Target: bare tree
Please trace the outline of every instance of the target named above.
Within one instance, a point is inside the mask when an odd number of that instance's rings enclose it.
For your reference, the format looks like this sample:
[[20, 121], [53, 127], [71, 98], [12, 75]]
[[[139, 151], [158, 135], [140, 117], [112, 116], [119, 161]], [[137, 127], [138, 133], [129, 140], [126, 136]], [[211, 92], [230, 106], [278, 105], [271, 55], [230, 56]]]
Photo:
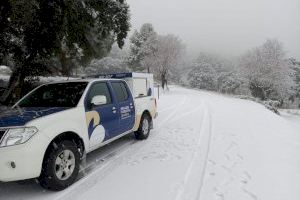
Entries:
[[156, 76], [161, 82], [163, 89], [166, 85], [168, 80], [168, 76], [171, 69], [176, 67], [181, 59], [182, 59], [185, 47], [182, 42], [179, 38], [173, 35], [167, 35], [163, 36], [158, 36], [157, 52], [156, 50], [152, 56], [148, 60], [152, 60], [152, 64], [156, 67], [154, 73]]

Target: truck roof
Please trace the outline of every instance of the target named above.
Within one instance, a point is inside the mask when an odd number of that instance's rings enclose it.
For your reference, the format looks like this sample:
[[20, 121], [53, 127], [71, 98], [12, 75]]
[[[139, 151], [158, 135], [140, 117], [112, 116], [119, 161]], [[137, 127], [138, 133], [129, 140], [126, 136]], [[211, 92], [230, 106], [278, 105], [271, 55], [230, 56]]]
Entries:
[[118, 80], [123, 80], [121, 79], [113, 79], [97, 78], [89, 78], [85, 79], [78, 79], [62, 80], [56, 81], [44, 83], [43, 85], [52, 84], [63, 83], [78, 82], [86, 82], [88, 83], [98, 81], [103, 81]]
[[153, 74], [149, 73], [132, 72], [126, 72], [124, 73], [119, 73], [103, 74], [99, 74], [92, 77], [97, 78], [111, 78], [116, 79], [133, 78], [153, 78]]
[[104, 74], [100, 74], [87, 77], [77, 78], [72, 78], [68, 80], [55, 80], [50, 82], [46, 82], [42, 85], [61, 83], [72, 82], [88, 82], [88, 83], [96, 81], [102, 81], [119, 80], [123, 80], [127, 78], [149, 78], [153, 79], [153, 74], [149, 73], [144, 73], [130, 72], [126, 72], [124, 73], [118, 73]]

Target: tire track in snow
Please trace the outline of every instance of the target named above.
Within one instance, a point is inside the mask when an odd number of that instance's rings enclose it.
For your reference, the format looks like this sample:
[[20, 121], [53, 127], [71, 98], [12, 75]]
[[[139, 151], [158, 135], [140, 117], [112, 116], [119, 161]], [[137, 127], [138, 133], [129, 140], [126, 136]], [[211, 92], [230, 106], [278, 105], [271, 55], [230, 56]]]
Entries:
[[[199, 137], [197, 143], [197, 148], [193, 155], [187, 170], [180, 188], [176, 195], [175, 200], [192, 199], [196, 200], [200, 200], [202, 188], [205, 176], [208, 160], [210, 146], [211, 140], [211, 114], [209, 109], [207, 103], [201, 103], [204, 111], [203, 117], [201, 121], [201, 125], [198, 131]], [[195, 185], [195, 183], [198, 184], [199, 185]]]
[[[197, 154], [198, 154], [198, 151], [194, 151], [193, 155], [187, 170], [184, 177], [181, 187], [178, 192], [176, 196], [175, 200], [180, 200], [184, 198], [185, 190], [185, 188], [191, 176], [192, 170], [193, 166], [194, 167]], [[204, 113], [202, 117], [201, 123], [200, 124], [200, 130], [196, 130], [199, 131], [201, 134], [201, 131], [205, 118], [206, 113]], [[199, 136], [197, 143], [197, 148], [199, 148], [200, 142], [200, 140], [201, 136]], [[202, 105], [203, 107], [203, 102]]]
[[187, 100], [187, 98], [185, 95], [183, 100], [179, 105], [175, 106], [173, 106], [177, 108], [171, 112], [168, 116], [169, 117], [166, 117], [164, 121], [160, 122], [162, 123], [158, 125], [158, 130], [156, 130], [156, 132], [161, 129], [163, 125], [171, 119], [180, 109], [185, 104]]
[[169, 106], [161, 110], [159, 110], [159, 113], [161, 113], [172, 109], [176, 107], [178, 105], [172, 105], [174, 106]]
[[197, 108], [191, 111], [187, 112], [185, 112], [185, 113], [180, 115], [180, 116], [173, 119], [168, 122], [172, 122], [170, 123], [175, 122], [181, 119], [186, 117], [187, 116], [192, 114], [201, 110], [203, 110], [203, 107], [201, 106], [197, 106], [199, 107], [195, 107]]
[[208, 130], [208, 135], [207, 148], [205, 154], [205, 162], [203, 168], [203, 170], [201, 176], [201, 183], [198, 190], [197, 197], [196, 199], [199, 200], [201, 199], [201, 194], [203, 185], [206, 172], [206, 171], [208, 164], [209, 153], [210, 151], [212, 136], [212, 117], [210, 111], [208, 113], [208, 120], [209, 122], [208, 127], [209, 125]]
[[[79, 180], [84, 177], [89, 175], [89, 171], [90, 172], [99, 164], [103, 163], [111, 158], [112, 158], [120, 152], [121, 152], [130, 146], [135, 144], [138, 141], [133, 140], [129, 142], [117, 147], [118, 148], [114, 148], [114, 150], [105, 155], [98, 158], [89, 164], [84, 165], [84, 167], [78, 172], [82, 174], [82, 176], [80, 176], [78, 180]], [[84, 162], [86, 162], [85, 160]]]

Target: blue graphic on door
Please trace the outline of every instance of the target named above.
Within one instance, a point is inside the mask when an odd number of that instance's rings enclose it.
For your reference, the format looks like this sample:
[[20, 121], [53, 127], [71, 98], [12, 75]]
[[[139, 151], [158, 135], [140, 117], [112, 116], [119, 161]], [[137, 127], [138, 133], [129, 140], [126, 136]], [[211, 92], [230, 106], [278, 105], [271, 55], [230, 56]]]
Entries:
[[86, 119], [88, 127], [88, 135], [92, 146], [103, 142], [105, 139], [105, 128], [100, 124], [101, 120], [99, 113], [96, 111], [89, 111], [91, 112], [86, 112]]

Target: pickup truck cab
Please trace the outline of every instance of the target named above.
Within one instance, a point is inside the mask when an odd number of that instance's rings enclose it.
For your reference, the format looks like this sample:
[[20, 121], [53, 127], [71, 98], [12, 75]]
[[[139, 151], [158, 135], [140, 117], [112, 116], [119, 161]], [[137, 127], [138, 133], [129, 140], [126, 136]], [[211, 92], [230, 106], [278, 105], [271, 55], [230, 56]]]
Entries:
[[[74, 183], [78, 175], [81, 161], [86, 154], [127, 134], [134, 133], [136, 139], [142, 140], [147, 138], [153, 125], [153, 120], [156, 116], [156, 101], [152, 93], [153, 89], [153, 76], [146, 75], [145, 81], [146, 85], [135, 86], [135, 81], [133, 77], [126, 77], [130, 83], [120, 79], [85, 79], [50, 83], [39, 86], [20, 100], [11, 110], [0, 114], [0, 181], [4, 182], [38, 178], [40, 185], [51, 190], [61, 190]], [[144, 93], [134, 94], [135, 87]], [[141, 84], [140, 80], [136, 82]]]

